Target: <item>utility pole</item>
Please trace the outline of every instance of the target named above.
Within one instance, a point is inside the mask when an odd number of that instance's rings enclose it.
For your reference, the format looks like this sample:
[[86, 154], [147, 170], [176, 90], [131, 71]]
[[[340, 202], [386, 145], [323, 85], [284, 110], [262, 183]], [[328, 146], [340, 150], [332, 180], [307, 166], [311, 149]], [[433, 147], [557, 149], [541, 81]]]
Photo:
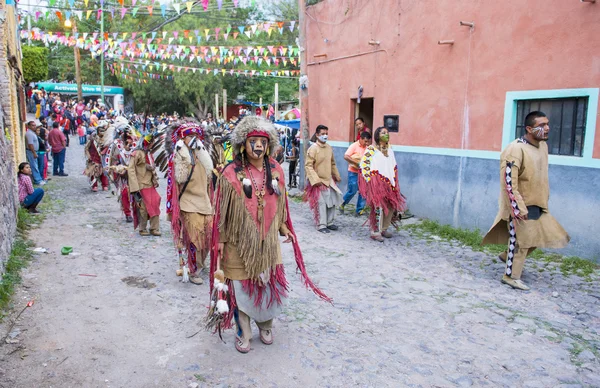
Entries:
[[27, 18], [28, 40], [28, 45], [31, 46], [31, 17], [30, 13], [27, 14]]
[[104, 52], [105, 46], [104, 48], [105, 43], [104, 36], [104, 13], [103, 6], [104, 2], [105, 1], [101, 0], [100, 4], [101, 6], [100, 10], [101, 12], [101, 66], [100, 72], [101, 84], [101, 99], [103, 104], [105, 104], [104, 97]]
[[[80, 54], [79, 49], [77, 45], [79, 40], [76, 38], [76, 42], [74, 48], [75, 68], [76, 72], [77, 94], [78, 102], [83, 100], [82, 86], [81, 75]], [[75, 19], [73, 19], [73, 34], [77, 36], [77, 28]]]
[[223, 89], [223, 120], [226, 121], [227, 119], [227, 90], [225, 89]]
[[[307, 63], [306, 40], [306, 0], [298, 0], [299, 10], [299, 35], [300, 57], [300, 72], [301, 76], [307, 75]], [[302, 136], [302, 155], [305, 157], [308, 148], [310, 136], [309, 135], [309, 125], [308, 88], [303, 88], [299, 87], [300, 100], [301, 120], [301, 124], [300, 128]]]
[[261, 110], [261, 116], [263, 116], [263, 106], [262, 108], [263, 104], [262, 97], [259, 97], [259, 107]]
[[279, 92], [278, 83], [275, 83], [274, 100], [275, 107], [274, 108], [275, 120], [279, 120], [278, 119], [279, 113], [278, 115], [279, 109]]
[[215, 122], [218, 121], [219, 115], [219, 95], [217, 92], [215, 95], [215, 113], [214, 118]]

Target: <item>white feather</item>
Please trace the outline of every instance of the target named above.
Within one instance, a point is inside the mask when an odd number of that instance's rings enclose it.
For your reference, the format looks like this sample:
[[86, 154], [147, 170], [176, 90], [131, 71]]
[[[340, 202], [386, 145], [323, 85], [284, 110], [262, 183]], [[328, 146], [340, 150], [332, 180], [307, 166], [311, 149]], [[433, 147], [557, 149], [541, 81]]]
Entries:
[[229, 308], [227, 302], [224, 300], [218, 300], [216, 306], [218, 313], [223, 314], [227, 313], [229, 312]]
[[247, 178], [244, 178], [243, 181], [243, 185], [246, 186], [250, 186], [251, 184], [251, 180]]
[[182, 282], [186, 283], [189, 282], [189, 267], [186, 265], [184, 265], [183, 269]]
[[272, 187], [276, 195], [280, 196], [281, 194], [281, 192], [279, 188], [278, 181], [277, 179], [272, 179]]
[[213, 164], [212, 159], [209, 153], [204, 146], [200, 143], [199, 144], [200, 148], [196, 149], [195, 151], [198, 158], [198, 159], [201, 163], [205, 169], [207, 176], [211, 177], [210, 176], [212, 173], [213, 168]]

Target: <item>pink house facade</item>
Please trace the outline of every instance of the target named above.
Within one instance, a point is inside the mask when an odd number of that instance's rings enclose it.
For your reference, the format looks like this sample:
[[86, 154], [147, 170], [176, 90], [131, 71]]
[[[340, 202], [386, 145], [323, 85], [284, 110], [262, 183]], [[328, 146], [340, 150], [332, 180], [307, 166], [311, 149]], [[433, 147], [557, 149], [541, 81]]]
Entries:
[[464, 0], [373, 0], [356, 3], [356, 9], [343, 0], [326, 0], [308, 7], [305, 22], [309, 100], [308, 109], [311, 131], [319, 124], [327, 125], [339, 165], [344, 169], [343, 153], [355, 135], [353, 123], [356, 117], [363, 117], [370, 128], [383, 126], [385, 117], [398, 121], [398, 131], [390, 134], [399, 167], [402, 191], [408, 198], [411, 211], [418, 215], [456, 226], [487, 230], [495, 215], [499, 190], [498, 172], [500, 151], [523, 131], [522, 120], [530, 110], [544, 110], [551, 120], [550, 156], [551, 210], [574, 239], [565, 252], [600, 260], [600, 227], [596, 220], [600, 210], [600, 136], [597, 136], [600, 80], [600, 2], [590, 3], [573, 0], [505, 0], [501, 2]]

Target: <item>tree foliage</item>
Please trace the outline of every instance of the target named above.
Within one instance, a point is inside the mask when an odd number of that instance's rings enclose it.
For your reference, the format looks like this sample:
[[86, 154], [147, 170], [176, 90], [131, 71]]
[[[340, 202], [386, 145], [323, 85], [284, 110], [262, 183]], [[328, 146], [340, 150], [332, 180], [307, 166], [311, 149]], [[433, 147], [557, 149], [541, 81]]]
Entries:
[[[261, 97], [265, 104], [274, 102], [274, 84], [279, 83], [279, 101], [297, 100], [298, 83], [297, 79], [267, 77], [259, 76], [251, 77], [232, 75], [210, 74], [188, 71], [159, 71], [155, 68], [143, 70], [145, 72], [172, 76], [171, 80], [150, 78], [130, 73], [113, 74], [105, 68], [105, 85], [117, 84], [128, 89], [133, 97], [136, 111], [141, 112], [148, 107], [151, 112], [169, 112], [176, 111], [183, 115], [191, 114], [201, 117], [214, 110], [215, 94], [222, 96], [222, 90], [227, 88], [229, 104], [239, 97], [257, 103]], [[185, 14], [172, 20], [162, 18], [156, 10], [153, 16], [140, 12], [133, 18], [129, 13], [123, 18], [105, 18], [104, 27], [105, 32], [147, 32], [155, 30], [159, 31], [188, 30], [252, 24], [268, 20], [297, 20], [297, 4], [295, 0], [280, 0], [266, 5], [262, 2], [260, 7], [240, 8]], [[51, 46], [49, 57], [49, 68], [48, 77], [60, 81], [72, 81], [75, 77], [73, 47]], [[295, 45], [296, 34], [286, 29], [282, 35], [276, 32], [269, 36], [265, 32], [248, 40], [244, 37], [226, 41], [221, 38], [216, 44], [212, 39], [207, 45], [230, 46], [240, 46]], [[81, 49], [81, 60], [82, 82], [90, 84], [100, 84], [100, 60], [92, 58], [89, 52]], [[274, 70], [275, 67], [258, 66], [257, 64], [228, 64], [214, 65], [210, 65], [218, 68], [252, 70]], [[78, 32], [100, 32], [100, 22], [91, 18], [77, 22]], [[56, 20], [40, 20], [35, 26], [44, 30], [69, 32]], [[190, 64], [176, 59], [162, 60], [156, 61], [172, 63], [176, 66], [190, 66]], [[112, 59], [106, 58], [105, 63], [119, 68], [122, 62], [117, 58]], [[277, 67], [277, 69], [290, 69], [290, 65]], [[200, 2], [195, 2], [194, 8], [201, 8]], [[137, 71], [142, 71], [142, 67], [138, 65]], [[76, 4], [84, 0], [75, 0]], [[143, 60], [135, 58], [138, 63]]]
[[47, 79], [48, 75], [48, 50], [43, 47], [23, 46], [22, 50], [23, 56], [23, 60], [22, 62], [23, 66], [24, 78], [27, 83], [41, 81]]

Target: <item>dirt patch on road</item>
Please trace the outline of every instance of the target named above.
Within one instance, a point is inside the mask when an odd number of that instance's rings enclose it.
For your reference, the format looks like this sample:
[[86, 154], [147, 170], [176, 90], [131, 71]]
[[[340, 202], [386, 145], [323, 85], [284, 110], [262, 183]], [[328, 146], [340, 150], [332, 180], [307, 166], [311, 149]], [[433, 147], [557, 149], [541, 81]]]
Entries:
[[151, 289], [156, 287], [156, 284], [149, 281], [144, 277], [129, 276], [129, 277], [122, 278], [121, 280], [129, 286], [132, 287]]

